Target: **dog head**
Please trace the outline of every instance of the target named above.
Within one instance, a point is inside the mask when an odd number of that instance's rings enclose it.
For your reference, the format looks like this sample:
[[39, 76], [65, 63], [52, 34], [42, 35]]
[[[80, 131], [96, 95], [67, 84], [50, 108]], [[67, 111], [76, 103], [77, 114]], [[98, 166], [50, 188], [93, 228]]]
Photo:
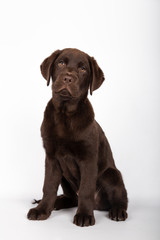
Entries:
[[53, 96], [58, 98], [62, 101], [67, 101], [75, 99], [81, 99], [87, 96], [89, 87], [91, 96], [92, 92], [100, 87], [104, 80], [104, 75], [102, 71], [98, 65], [95, 59], [87, 54], [77, 49], [68, 48], [63, 50], [58, 50], [54, 52], [42, 62], [41, 67], [40, 65], [42, 75], [47, 81], [48, 86], [52, 77], [52, 86]]

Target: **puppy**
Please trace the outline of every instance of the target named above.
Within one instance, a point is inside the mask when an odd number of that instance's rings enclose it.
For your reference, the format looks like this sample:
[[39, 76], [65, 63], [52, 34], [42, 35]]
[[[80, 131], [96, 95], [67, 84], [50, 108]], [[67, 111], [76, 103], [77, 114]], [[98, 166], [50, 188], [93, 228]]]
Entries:
[[[63, 50], [57, 50], [44, 60], [40, 67], [42, 75], [47, 81], [47, 86], [52, 78], [52, 98], [48, 103], [44, 113], [44, 117], [41, 128], [41, 134], [46, 155], [45, 162], [45, 175], [42, 200], [35, 202], [40, 204], [36, 207], [29, 210], [27, 217], [31, 220], [46, 220], [50, 215], [52, 210], [56, 210], [65, 208], [78, 207], [73, 223], [79, 226], [88, 226], [95, 225], [94, 210], [102, 210], [109, 211], [109, 218], [118, 221], [124, 221], [127, 217], [127, 194], [120, 171], [116, 168], [110, 147], [104, 133], [99, 124], [95, 121], [93, 108], [87, 97], [89, 88], [91, 96], [93, 91], [99, 88], [104, 80], [104, 75], [94, 58], [83, 52], [77, 49], [68, 48]], [[57, 197], [57, 191], [60, 184], [63, 190], [63, 195]]]

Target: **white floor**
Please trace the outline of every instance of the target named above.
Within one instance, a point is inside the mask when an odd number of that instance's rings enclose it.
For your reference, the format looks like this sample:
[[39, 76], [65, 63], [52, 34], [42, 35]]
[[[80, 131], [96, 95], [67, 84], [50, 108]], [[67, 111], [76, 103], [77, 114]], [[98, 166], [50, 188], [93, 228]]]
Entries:
[[85, 227], [83, 228], [75, 226], [72, 222], [74, 214], [75, 214], [76, 208], [64, 210], [53, 212], [49, 219], [45, 221], [29, 221], [26, 217], [28, 210], [32, 205], [30, 204], [31, 200], [27, 197], [21, 198], [9, 198], [0, 200], [1, 213], [0, 220], [0, 240], [8, 240], [12, 239], [21, 240], [26, 240], [27, 239], [34, 240], [39, 239], [48, 240], [52, 239], [57, 240], [61, 239], [68, 240], [77, 239], [75, 240], [83, 239], [87, 239], [98, 240], [103, 239], [114, 240], [118, 239], [129, 240], [160, 240], [160, 224], [159, 220], [160, 210], [160, 204], [155, 201], [146, 202], [145, 200], [141, 201], [130, 199], [129, 210], [128, 208], [129, 217], [127, 221], [123, 222], [115, 222], [110, 220], [107, 215], [107, 212], [101, 212], [95, 211], [96, 225], [89, 227]]

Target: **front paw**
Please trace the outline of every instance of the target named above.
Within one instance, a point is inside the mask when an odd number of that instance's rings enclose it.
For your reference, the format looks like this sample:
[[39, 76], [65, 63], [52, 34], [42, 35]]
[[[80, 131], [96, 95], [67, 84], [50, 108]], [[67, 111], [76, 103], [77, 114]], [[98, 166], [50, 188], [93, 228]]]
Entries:
[[109, 211], [109, 217], [111, 220], [118, 221], [125, 221], [127, 219], [128, 215], [125, 209], [121, 208], [111, 208]]
[[81, 214], [80, 212], [78, 215], [77, 213], [74, 217], [73, 223], [77, 225], [78, 226], [82, 226], [80, 227], [86, 226], [90, 226], [95, 224], [95, 219], [93, 215]]
[[51, 212], [47, 212], [43, 209], [31, 208], [33, 209], [30, 209], [27, 215], [28, 219], [31, 220], [45, 220], [50, 216]]

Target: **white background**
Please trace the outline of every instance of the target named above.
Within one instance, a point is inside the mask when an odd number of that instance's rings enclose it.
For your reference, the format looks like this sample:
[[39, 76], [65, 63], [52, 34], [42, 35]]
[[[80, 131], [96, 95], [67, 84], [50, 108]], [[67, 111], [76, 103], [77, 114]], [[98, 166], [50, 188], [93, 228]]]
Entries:
[[[6, 0], [0, 2], [0, 129], [0, 144], [1, 148], [0, 167], [0, 239], [4, 240], [15, 239], [95, 239], [136, 239], [155, 240], [160, 239], [159, 223], [160, 203], [160, 176], [159, 172], [160, 164], [160, 109], [159, 105], [160, 99], [160, 0], [83, 0], [79, 1], [73, 0], [47, 0], [43, 1], [26, 0]], [[33, 198], [41, 198], [44, 172], [44, 153], [40, 136], [40, 126], [43, 116], [44, 108], [51, 96], [51, 89], [46, 87], [46, 82], [41, 76], [39, 66], [43, 60], [55, 50], [66, 47], [77, 47], [95, 58], [104, 72], [106, 79], [101, 88], [94, 92], [93, 96], [89, 97], [94, 107], [96, 119], [103, 128], [110, 143], [117, 167], [121, 170], [129, 196], [129, 217], [126, 222], [118, 223], [109, 220], [106, 212], [95, 212], [96, 220], [96, 225], [88, 228], [79, 228], [71, 223], [76, 209], [53, 212], [48, 220], [40, 222], [27, 221], [26, 215], [29, 209]]]

